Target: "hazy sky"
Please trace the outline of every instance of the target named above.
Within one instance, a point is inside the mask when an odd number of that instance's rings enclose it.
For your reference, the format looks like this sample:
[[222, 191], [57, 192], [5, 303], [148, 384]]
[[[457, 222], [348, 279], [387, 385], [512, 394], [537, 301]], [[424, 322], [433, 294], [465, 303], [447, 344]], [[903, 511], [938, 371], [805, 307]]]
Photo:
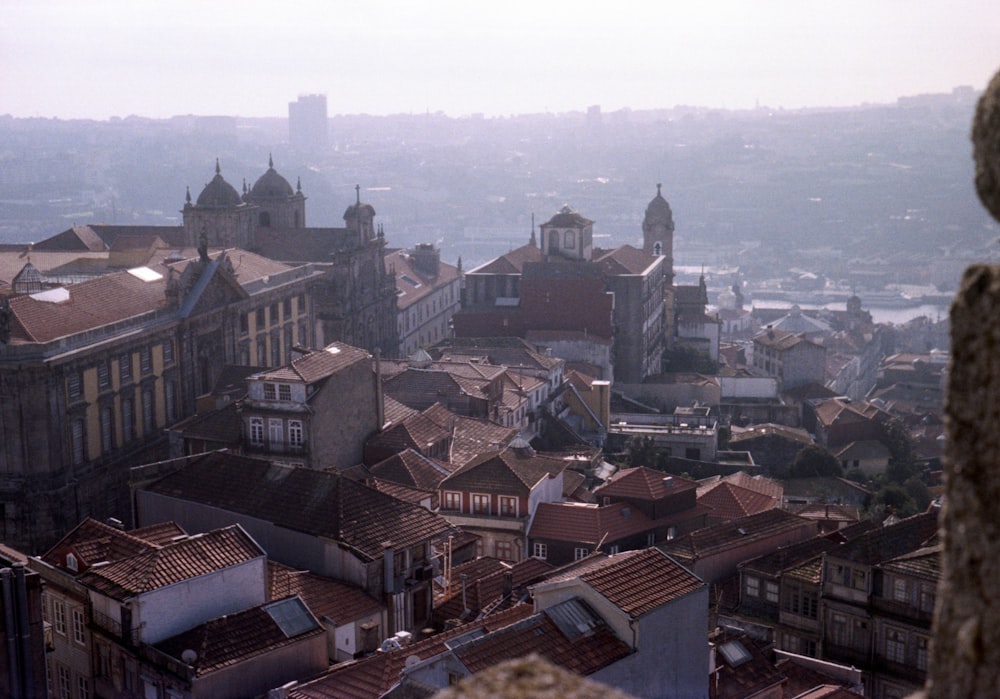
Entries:
[[657, 0], [604, 2], [443, 0], [293, 0], [286, 2], [203, 0], [0, 0], [0, 114], [70, 118], [78, 117], [204, 115], [287, 116], [287, 103], [306, 92], [327, 94], [329, 114], [446, 112], [450, 116], [580, 110], [597, 103], [606, 111], [695, 105], [727, 108], [825, 106], [894, 101], [897, 96], [946, 91], [960, 84], [982, 89], [1000, 65], [1000, 2], [993, 0]]

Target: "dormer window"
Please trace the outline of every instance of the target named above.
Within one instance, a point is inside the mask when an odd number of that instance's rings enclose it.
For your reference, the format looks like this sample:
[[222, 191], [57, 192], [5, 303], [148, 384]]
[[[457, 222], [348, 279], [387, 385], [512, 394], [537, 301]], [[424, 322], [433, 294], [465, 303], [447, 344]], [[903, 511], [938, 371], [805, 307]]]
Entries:
[[265, 400], [276, 400], [277, 396], [276, 389], [276, 384], [272, 383], [264, 383], [263, 391]]
[[73, 553], [67, 553], [65, 559], [65, 564], [67, 569], [74, 572], [78, 572], [78, 561], [76, 557]]
[[286, 401], [291, 401], [291, 388], [289, 384], [278, 384], [278, 392], [279, 400]]

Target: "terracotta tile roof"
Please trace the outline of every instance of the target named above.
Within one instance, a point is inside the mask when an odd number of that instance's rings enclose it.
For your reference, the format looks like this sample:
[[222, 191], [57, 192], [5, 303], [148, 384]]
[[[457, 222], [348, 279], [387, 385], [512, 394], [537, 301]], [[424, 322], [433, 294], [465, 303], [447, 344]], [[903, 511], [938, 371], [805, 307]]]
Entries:
[[526, 493], [544, 478], [560, 475], [569, 464], [563, 460], [537, 454], [532, 450], [507, 448], [499, 452], [495, 451], [482, 454], [456, 471], [441, 482], [441, 489], [507, 494], [517, 492]]
[[155, 529], [150, 540], [88, 517], [75, 527], [41, 557], [48, 564], [65, 569], [65, 554], [71, 552], [78, 558], [81, 571], [97, 562], [112, 562], [140, 554], [160, 547], [161, 529]]
[[79, 576], [78, 581], [82, 584], [115, 599], [121, 600], [250, 561], [267, 555], [240, 526], [235, 525], [182, 539], [168, 545], [113, 562], [108, 565], [91, 569]]
[[620, 470], [594, 491], [596, 496], [618, 497], [653, 501], [658, 500], [669, 494], [677, 492], [682, 489], [695, 489], [698, 485], [693, 481], [642, 466]]
[[[568, 635], [550, 616], [559, 612], [558, 608], [551, 608], [522, 621], [469, 641], [454, 648], [452, 652], [471, 673], [479, 672], [500, 662], [535, 653], [557, 666], [583, 676], [591, 674], [630, 654], [632, 650], [593, 611], [586, 608], [589, 613], [588, 622], [593, 625], [587, 633], [571, 631]], [[575, 599], [560, 604], [585, 608], [585, 602]]]
[[170, 521], [150, 525], [145, 527], [133, 529], [128, 532], [132, 536], [160, 546], [165, 546], [170, 544], [181, 537], [186, 537], [188, 534], [177, 522]]
[[389, 396], [383, 395], [384, 416], [387, 423], [392, 424], [398, 424], [410, 416], [418, 414], [419, 411], [409, 407]]
[[300, 571], [274, 561], [268, 560], [268, 600], [275, 600], [297, 595], [303, 600], [311, 612], [319, 619], [329, 619], [339, 626], [380, 612], [383, 607], [378, 600], [367, 594], [359, 587], [306, 571]]
[[[309, 612], [300, 599], [292, 597], [282, 601], [269, 603], [217, 618], [156, 644], [157, 649], [173, 658], [181, 659], [185, 650], [196, 650], [196, 656], [192, 663], [186, 663], [193, 668], [196, 677], [202, 677], [218, 670], [252, 660], [259, 656], [312, 637], [325, 634], [325, 630]], [[276, 605], [297, 607], [307, 629], [289, 636], [267, 610]]]
[[452, 469], [443, 463], [422, 455], [413, 449], [409, 448], [370, 467], [370, 473], [379, 479], [427, 490], [432, 490], [437, 488], [441, 480], [451, 473]]
[[[721, 636], [717, 641], [715, 666], [717, 671], [709, 683], [712, 690], [710, 699], [741, 699], [752, 696], [775, 696], [774, 691], [786, 682], [783, 676], [748, 636]], [[726, 656], [733, 656], [733, 662]]]
[[[467, 607], [471, 612], [477, 613], [500, 599], [504, 593], [504, 576], [509, 570], [511, 577], [511, 590], [515, 593], [527, 586], [540, 580], [553, 570], [553, 566], [542, 559], [531, 557], [514, 564], [505, 563], [491, 557], [480, 557], [473, 560], [454, 567], [451, 574], [452, 581], [450, 593], [440, 595], [435, 601], [435, 617], [442, 620], [461, 618]], [[465, 591], [463, 596], [461, 575], [465, 575]]]
[[443, 361], [466, 361], [471, 357], [482, 357], [492, 365], [508, 367], [521, 367], [549, 371], [564, 361], [560, 358], [545, 355], [532, 349], [524, 344], [520, 345], [489, 345], [489, 338], [481, 338], [476, 346], [467, 346], [456, 344], [457, 340], [449, 340], [447, 345], [439, 345], [431, 350]]
[[658, 261], [658, 257], [630, 245], [626, 244], [609, 251], [601, 251], [599, 255], [595, 254], [594, 260], [607, 275], [639, 275], [645, 272]]
[[786, 570], [798, 567], [810, 561], [819, 559], [824, 552], [834, 549], [841, 544], [836, 540], [821, 536], [818, 536], [807, 540], [783, 546], [772, 552], [743, 562], [738, 565], [738, 569], [755, 571], [767, 575], [777, 575]]
[[422, 489], [372, 477], [362, 479], [366, 485], [379, 492], [405, 502], [417, 505], [428, 503], [431, 510], [436, 509], [438, 504], [438, 491], [429, 489]]
[[822, 346], [802, 335], [786, 331], [774, 329], [769, 329], [753, 337], [754, 343], [773, 348], [777, 350], [787, 350], [800, 344], [806, 344], [822, 348]]
[[466, 274], [521, 274], [526, 263], [540, 261], [543, 256], [538, 247], [530, 244], [526, 244], [509, 252], [470, 271]]
[[937, 534], [938, 522], [938, 510], [932, 510], [901, 520], [893, 524], [870, 531], [827, 554], [828, 558], [834, 558], [869, 565], [883, 563], [920, 549]]
[[44, 342], [94, 329], [120, 321], [167, 308], [165, 277], [156, 281], [147, 282], [128, 272], [124, 271], [109, 274], [65, 287], [65, 301], [53, 302], [36, 298], [37, 294], [10, 298], [10, 306], [13, 313], [11, 328], [12, 342]]
[[940, 577], [941, 569], [941, 556], [943, 548], [940, 543], [932, 546], [923, 547], [913, 552], [904, 554], [881, 564], [880, 568], [885, 571], [902, 573], [929, 580], [935, 581]]
[[459, 467], [466, 465], [484, 452], [506, 447], [518, 436], [518, 430], [514, 428], [508, 428], [486, 419], [458, 416], [454, 426], [454, 431], [449, 460], [454, 466]]
[[540, 585], [577, 579], [585, 583], [632, 618], [636, 618], [704, 587], [703, 581], [656, 548], [653, 547], [604, 557], [599, 556], [586, 559], [580, 565], [567, 567], [564, 572], [558, 572]]
[[308, 353], [277, 369], [258, 373], [250, 378], [257, 379], [279, 381], [300, 381], [310, 384], [320, 381], [348, 367], [360, 362], [371, 362], [371, 357], [367, 351], [341, 342], [333, 342], [322, 349]]
[[607, 506], [573, 503], [539, 503], [528, 534], [529, 538], [584, 543], [594, 546], [603, 541], [612, 542], [654, 528], [656, 523], [647, 518], [642, 512], [631, 507], [625, 503], [619, 502]]
[[[442, 262], [438, 262], [436, 275], [430, 276], [413, 263], [414, 259], [411, 253], [406, 250], [399, 249], [391, 251], [387, 251], [384, 257], [385, 268], [387, 272], [394, 269], [396, 282], [397, 296], [397, 308], [405, 309], [439, 289], [459, 279], [459, 271], [455, 266]], [[407, 277], [417, 282], [419, 286], [409, 282]]]
[[694, 531], [659, 545], [663, 551], [684, 561], [695, 561], [730, 549], [744, 546], [750, 542], [767, 539], [780, 533], [808, 525], [815, 527], [813, 522], [780, 509], [771, 509], [760, 513], [714, 525]]
[[800, 516], [821, 521], [844, 522], [858, 522], [860, 518], [858, 507], [846, 505], [814, 503], [795, 505], [788, 505], [785, 509]]
[[324, 228], [309, 227], [305, 228], [282, 228], [258, 229], [256, 236], [257, 246], [261, 254], [272, 259], [288, 262], [331, 262], [331, 257], [337, 246], [338, 239], [342, 239], [350, 233], [346, 228]]
[[223, 452], [211, 452], [187, 458], [178, 471], [144, 487], [147, 491], [255, 517], [281, 527], [341, 542], [362, 556], [372, 560], [382, 555], [384, 542], [390, 541], [400, 549], [423, 542], [452, 530], [446, 520], [419, 506], [404, 502], [336, 474], [309, 469], [275, 465], [265, 461]]
[[721, 481], [705, 489], [706, 490], [698, 495], [698, 503], [713, 508], [712, 516], [728, 520], [735, 519], [778, 507], [782, 504], [780, 499], [725, 481]]
[[331, 667], [330, 671], [316, 679], [293, 688], [288, 693], [288, 699], [370, 699], [381, 696], [400, 681], [408, 657], [416, 656], [422, 659], [428, 659], [447, 652], [446, 642], [476, 629], [492, 630], [502, 628], [530, 616], [533, 612], [531, 605], [519, 604], [509, 609], [431, 636], [396, 651], [381, 653], [353, 662], [342, 663]]

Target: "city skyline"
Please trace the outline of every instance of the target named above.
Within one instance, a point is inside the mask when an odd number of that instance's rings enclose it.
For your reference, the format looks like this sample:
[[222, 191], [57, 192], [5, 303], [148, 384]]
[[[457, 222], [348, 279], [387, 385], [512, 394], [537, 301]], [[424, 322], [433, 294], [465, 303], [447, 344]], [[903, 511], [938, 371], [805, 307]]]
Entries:
[[1000, 65], [1000, 11], [991, 0], [921, 3], [851, 0], [839, 4], [769, 0], [752, 3], [716, 0], [696, 6], [623, 2], [594, 8], [563, 2], [486, 5], [444, 1], [409, 3], [393, 0], [364, 4], [326, 4], [304, 0], [292, 6], [176, 3], [150, 4], [103, 0], [82, 4], [59, 0], [12, 0], [0, 18], [0, 115], [103, 119], [133, 115], [161, 118], [182, 114], [287, 117], [287, 104], [301, 94], [327, 94], [330, 115], [442, 112], [452, 116], [578, 111], [597, 104], [604, 110], [669, 108], [678, 105], [739, 109], [766, 106], [774, 108], [831, 107], [890, 102], [901, 96], [948, 91], [963, 84], [981, 90]]

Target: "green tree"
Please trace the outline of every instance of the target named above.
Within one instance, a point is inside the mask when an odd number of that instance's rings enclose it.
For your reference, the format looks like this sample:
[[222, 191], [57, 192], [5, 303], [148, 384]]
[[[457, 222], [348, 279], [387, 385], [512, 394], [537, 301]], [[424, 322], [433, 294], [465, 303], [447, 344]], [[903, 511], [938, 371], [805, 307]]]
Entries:
[[790, 477], [795, 478], [800, 478], [816, 476], [843, 476], [843, 468], [835, 456], [825, 449], [815, 444], [804, 446], [797, 454], [791, 468]]
[[651, 436], [645, 435], [637, 435], [630, 438], [626, 444], [627, 464], [632, 467], [645, 466], [651, 468], [655, 468], [658, 460], [658, 451]]

